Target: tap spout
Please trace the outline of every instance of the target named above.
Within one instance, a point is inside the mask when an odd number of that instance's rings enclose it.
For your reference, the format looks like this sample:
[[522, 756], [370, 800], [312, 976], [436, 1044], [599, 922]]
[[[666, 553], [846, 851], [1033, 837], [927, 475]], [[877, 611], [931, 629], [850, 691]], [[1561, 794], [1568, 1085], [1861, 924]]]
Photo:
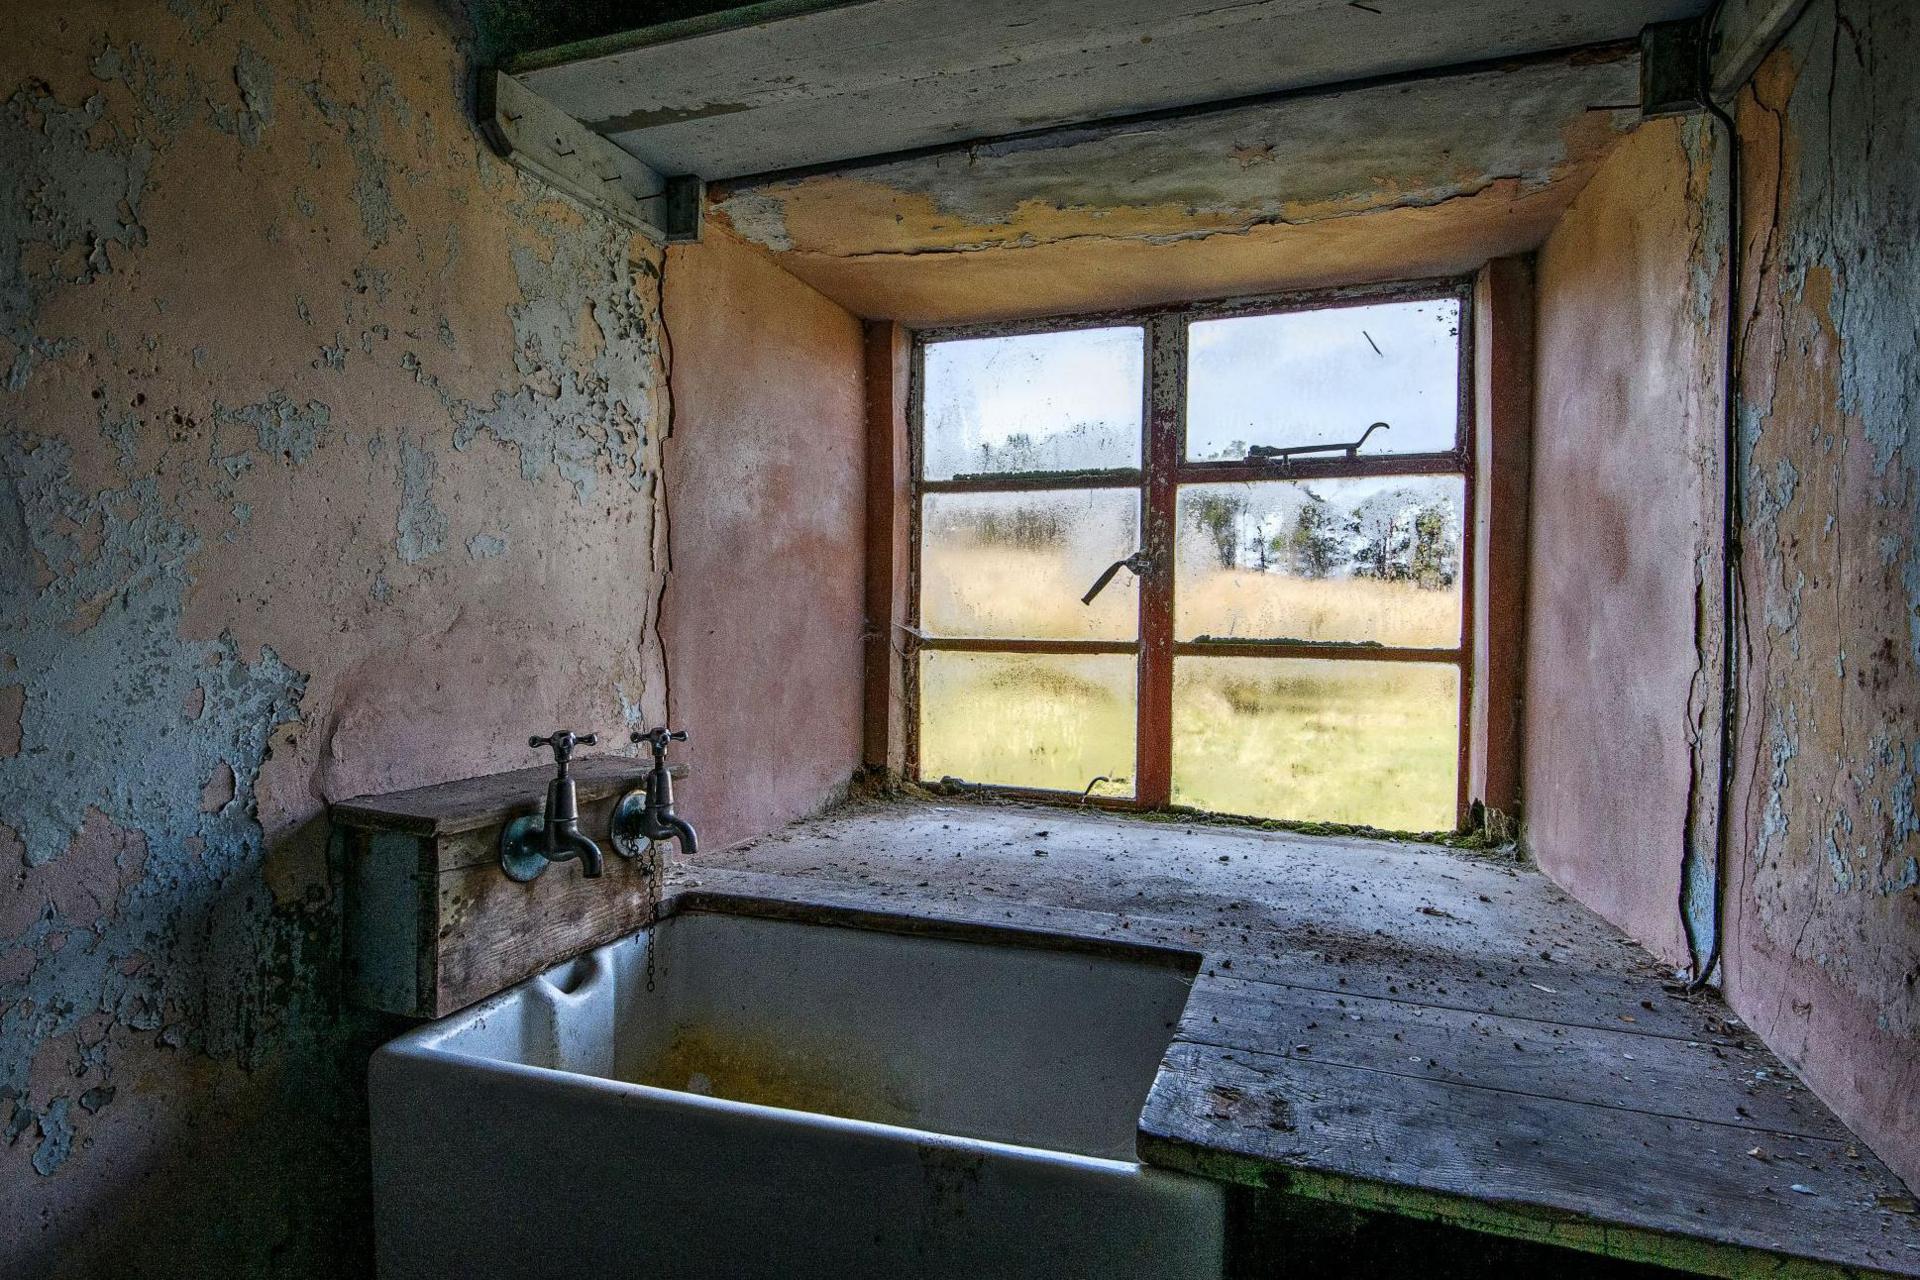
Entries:
[[502, 828], [499, 842], [501, 867], [511, 880], [521, 883], [532, 882], [553, 862], [580, 860], [584, 878], [600, 878], [604, 873], [604, 858], [600, 847], [580, 831], [577, 789], [568, 769], [575, 745], [595, 745], [596, 737], [563, 730], [543, 738], [529, 738], [529, 747], [548, 746], [553, 750], [557, 773], [548, 786], [544, 814], [519, 816]]
[[549, 829], [546, 834], [547, 846], [546, 853], [549, 861], [564, 861], [577, 859], [582, 862], [582, 875], [586, 878], [601, 878], [604, 873], [604, 856], [596, 843], [578, 831], [577, 822], [563, 827]]
[[697, 852], [697, 836], [692, 824], [676, 816], [666, 817], [663, 824], [669, 832], [663, 838], [678, 838], [683, 856], [694, 856]]
[[600, 878], [604, 873], [604, 859], [600, 848], [579, 830], [577, 792], [573, 779], [565, 774], [563, 764], [561, 774], [549, 786], [542, 840], [548, 861], [581, 860], [584, 878]]

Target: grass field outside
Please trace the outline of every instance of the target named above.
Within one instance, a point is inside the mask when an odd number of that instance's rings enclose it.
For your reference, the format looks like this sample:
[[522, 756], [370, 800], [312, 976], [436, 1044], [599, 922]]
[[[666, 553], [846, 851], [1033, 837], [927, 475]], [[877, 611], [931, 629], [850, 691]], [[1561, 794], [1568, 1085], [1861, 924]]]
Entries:
[[1451, 665], [1293, 659], [1185, 657], [1176, 659], [1173, 736], [1173, 802], [1219, 813], [1356, 824], [1405, 831], [1451, 830], [1456, 822], [1458, 670]]
[[1014, 655], [930, 652], [922, 654], [920, 677], [920, 771], [930, 781], [950, 776], [970, 781], [1081, 793], [1098, 777], [1109, 778], [1093, 794], [1131, 797], [1135, 760], [1136, 665], [1132, 655]]
[[[1306, 659], [1186, 657], [1176, 661], [1173, 739], [1174, 802], [1223, 813], [1294, 820], [1343, 822], [1414, 831], [1450, 829], [1455, 824], [1458, 730], [1458, 671], [1453, 665]], [[1136, 699], [1134, 659], [1123, 655], [1044, 656], [929, 652], [921, 657], [920, 775], [1080, 793], [1097, 776], [1126, 780], [1096, 786], [1095, 794], [1132, 795]], [[1183, 576], [1176, 600], [1178, 634], [1347, 641], [1364, 636], [1399, 645], [1449, 647], [1459, 643], [1458, 592], [1355, 577], [1318, 581], [1244, 568]], [[923, 620], [933, 634], [1135, 638], [1133, 583], [1116, 581], [1126, 612], [1109, 605], [1095, 613], [1080, 604], [1086, 566], [1044, 551], [982, 546], [947, 548], [931, 576], [923, 570]]]

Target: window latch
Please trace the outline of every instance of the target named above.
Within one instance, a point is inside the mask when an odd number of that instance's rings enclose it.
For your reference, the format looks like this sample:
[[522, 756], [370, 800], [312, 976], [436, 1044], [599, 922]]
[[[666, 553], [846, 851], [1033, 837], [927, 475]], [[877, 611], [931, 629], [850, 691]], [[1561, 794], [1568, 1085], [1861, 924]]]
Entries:
[[1152, 559], [1144, 550], [1140, 550], [1127, 557], [1114, 562], [1101, 574], [1082, 598], [1083, 605], [1090, 605], [1093, 601], [1108, 585], [1121, 569], [1126, 569], [1138, 576], [1152, 568]]

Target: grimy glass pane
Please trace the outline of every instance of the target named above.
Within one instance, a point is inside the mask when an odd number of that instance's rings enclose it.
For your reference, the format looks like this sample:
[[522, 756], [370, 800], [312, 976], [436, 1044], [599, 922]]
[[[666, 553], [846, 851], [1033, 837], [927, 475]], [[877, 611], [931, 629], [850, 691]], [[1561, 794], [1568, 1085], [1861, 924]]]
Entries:
[[1350, 443], [1359, 440], [1373, 422], [1390, 424], [1367, 438], [1360, 456], [1452, 450], [1457, 438], [1459, 301], [1443, 300], [1389, 303], [1196, 322], [1190, 326], [1186, 450], [1191, 460], [1244, 459], [1254, 445], [1274, 449]]
[[1137, 326], [929, 343], [924, 350], [922, 477], [937, 480], [967, 474], [1139, 468], [1144, 392], [1144, 335]]
[[1108, 565], [1133, 553], [1139, 545], [1139, 493], [1127, 489], [971, 494], [929, 494], [923, 498], [921, 532], [921, 627], [926, 633], [943, 637], [1132, 640], [1138, 631], [1138, 587], [1133, 574], [1123, 569], [1088, 606], [1080, 599]]
[[1129, 655], [1027, 655], [922, 651], [920, 671], [919, 773], [927, 781], [952, 776], [966, 781], [1079, 793], [1100, 777], [1108, 780], [1094, 786], [1094, 795], [1130, 796], [1133, 791], [1136, 692], [1135, 659]]
[[1215, 812], [1292, 820], [1357, 824], [1398, 831], [1443, 831], [1456, 826], [1459, 672], [1451, 665], [1336, 660], [1188, 657], [1176, 659], [1172, 751], [1174, 802]]
[[1263, 482], [1184, 486], [1177, 505], [1175, 613], [1177, 638], [1281, 639], [1443, 648], [1459, 646], [1462, 609], [1461, 555], [1465, 490], [1461, 476]]

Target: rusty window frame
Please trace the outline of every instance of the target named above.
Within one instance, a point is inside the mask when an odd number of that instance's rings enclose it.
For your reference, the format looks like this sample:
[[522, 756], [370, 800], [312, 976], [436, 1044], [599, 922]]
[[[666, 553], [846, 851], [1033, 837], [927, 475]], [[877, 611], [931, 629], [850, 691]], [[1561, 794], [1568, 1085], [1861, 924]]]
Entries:
[[[1069, 800], [1127, 811], [1184, 809], [1171, 803], [1173, 667], [1179, 656], [1298, 658], [1332, 661], [1414, 662], [1454, 665], [1458, 672], [1455, 827], [1465, 824], [1469, 799], [1474, 616], [1476, 489], [1474, 482], [1474, 293], [1472, 277], [1450, 277], [1260, 295], [1135, 310], [1069, 314], [913, 331], [909, 369], [909, 553], [905, 681], [906, 776], [919, 779], [920, 657], [922, 651], [1134, 655], [1138, 684], [1133, 796], [1103, 797], [996, 784], [976, 784], [990, 794], [1049, 802]], [[1460, 640], [1452, 647], [1428, 648], [1299, 641], [1175, 641], [1173, 597], [1177, 495], [1185, 484], [1396, 476], [1457, 476], [1463, 485]], [[1455, 447], [1435, 452], [1280, 460], [1189, 461], [1185, 456], [1188, 326], [1198, 321], [1442, 299], [1459, 302]], [[921, 631], [920, 603], [923, 499], [927, 494], [1080, 490], [1127, 487], [1141, 494], [1142, 542], [1154, 565], [1141, 579], [1139, 627], [1135, 641], [1106, 641], [931, 637]], [[973, 475], [943, 480], [924, 479], [924, 357], [926, 346], [954, 340], [1015, 336], [1121, 326], [1143, 329], [1144, 353], [1141, 467], [1104, 470]]]

